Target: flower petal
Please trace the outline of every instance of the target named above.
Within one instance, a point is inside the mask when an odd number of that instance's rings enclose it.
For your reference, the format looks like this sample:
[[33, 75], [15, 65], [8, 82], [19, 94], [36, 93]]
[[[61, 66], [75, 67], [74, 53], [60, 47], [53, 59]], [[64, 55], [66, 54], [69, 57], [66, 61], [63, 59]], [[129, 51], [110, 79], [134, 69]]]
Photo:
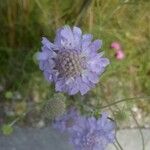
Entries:
[[73, 27], [74, 40], [76, 49], [79, 50], [80, 50], [81, 46], [81, 37], [82, 33], [81, 29], [77, 27]]
[[63, 29], [59, 32], [61, 32], [61, 37], [64, 39], [61, 40], [61, 44], [66, 48], [74, 48], [75, 44], [74, 46], [74, 40], [73, 33], [70, 27], [68, 26], [63, 27], [65, 28], [61, 28]]
[[42, 40], [42, 44], [44, 45], [49, 49], [55, 48], [55, 45], [48, 40], [47, 38], [43, 37]]
[[84, 83], [80, 84], [80, 90], [79, 88], [81, 95], [82, 95], [86, 94], [89, 90], [89, 86]]
[[60, 80], [55, 83], [55, 87], [56, 91], [58, 91], [62, 92], [64, 87], [64, 81], [62, 80]]
[[94, 37], [90, 34], [84, 34], [82, 37], [82, 50], [85, 51], [87, 49], [91, 42], [93, 38]]
[[48, 59], [48, 56], [46, 52], [38, 52], [36, 55], [37, 60], [44, 60]]
[[78, 86], [73, 86], [70, 91], [70, 95], [75, 95], [79, 90]]
[[88, 74], [88, 79], [93, 83], [98, 83], [99, 79], [97, 75], [97, 74], [90, 72]]
[[100, 40], [95, 40], [95, 41], [91, 43], [89, 47], [91, 50], [92, 51], [96, 51], [100, 49], [102, 45], [102, 41]]
[[49, 72], [45, 71], [44, 70], [44, 75], [46, 80], [49, 82], [51, 82], [53, 80], [52, 76]]
[[61, 42], [61, 32], [62, 28], [58, 28], [60, 29], [57, 29], [56, 36], [54, 42], [55, 46], [56, 44], [58, 48], [62, 48], [61, 45], [62, 47]]

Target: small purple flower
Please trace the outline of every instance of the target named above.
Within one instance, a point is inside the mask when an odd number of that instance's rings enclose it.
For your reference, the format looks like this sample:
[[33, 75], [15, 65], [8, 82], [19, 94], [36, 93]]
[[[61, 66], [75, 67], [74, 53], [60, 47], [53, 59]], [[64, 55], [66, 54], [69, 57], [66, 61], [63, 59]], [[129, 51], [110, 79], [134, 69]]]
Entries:
[[42, 42], [43, 46], [42, 47], [42, 51], [37, 54], [37, 58], [39, 62], [39, 66], [40, 68], [43, 72], [46, 79], [50, 82], [54, 82], [56, 91], [65, 92], [69, 94], [69, 95], [73, 95], [79, 92], [83, 95], [93, 87], [99, 80], [99, 75], [100, 75], [104, 72], [105, 68], [109, 63], [108, 59], [102, 57], [103, 53], [103, 52], [98, 53], [97, 51], [101, 48], [102, 43], [100, 40], [96, 40], [92, 43], [92, 38], [93, 38], [91, 34], [86, 34], [82, 35], [82, 31], [77, 27], [73, 27], [73, 29], [72, 30], [69, 26], [65, 26], [57, 30], [56, 37], [54, 41], [54, 43], [52, 43], [45, 38], [43, 38]]
[[76, 150], [104, 150], [109, 143], [113, 143], [115, 138], [115, 129], [116, 125], [115, 124], [112, 120], [108, 119], [106, 114], [104, 113], [103, 113], [101, 118], [100, 118], [97, 120], [93, 117], [88, 118], [84, 117], [80, 117], [80, 119], [78, 119], [78, 121], [73, 127], [71, 130], [71, 142], [74, 146]]
[[76, 125], [76, 121], [77, 121], [79, 117], [79, 113], [77, 112], [75, 108], [70, 108], [72, 109], [69, 109], [66, 113], [59, 117], [55, 119], [55, 123], [54, 121], [53, 126], [56, 130], [57, 129], [62, 132], [66, 132], [65, 131], [69, 132], [74, 125], [75, 123]]

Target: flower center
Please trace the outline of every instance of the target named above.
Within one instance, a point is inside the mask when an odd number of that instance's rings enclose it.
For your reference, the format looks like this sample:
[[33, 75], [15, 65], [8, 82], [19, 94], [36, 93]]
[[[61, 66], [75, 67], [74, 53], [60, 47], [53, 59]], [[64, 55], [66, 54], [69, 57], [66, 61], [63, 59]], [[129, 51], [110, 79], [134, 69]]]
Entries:
[[73, 50], [66, 50], [64, 51], [58, 52], [57, 57], [55, 61], [56, 61], [56, 68], [59, 72], [60, 75], [64, 77], [64, 76], [67, 77], [74, 77], [81, 74], [83, 70], [85, 67], [85, 57], [81, 57], [77, 51]]
[[87, 135], [83, 140], [83, 147], [91, 149], [92, 148], [94, 143], [94, 139], [93, 135]]

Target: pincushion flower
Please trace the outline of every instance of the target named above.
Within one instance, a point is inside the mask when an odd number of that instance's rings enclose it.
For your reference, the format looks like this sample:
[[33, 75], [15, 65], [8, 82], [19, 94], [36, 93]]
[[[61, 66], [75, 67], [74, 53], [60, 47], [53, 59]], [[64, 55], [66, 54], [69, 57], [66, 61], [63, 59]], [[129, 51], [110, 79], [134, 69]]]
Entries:
[[91, 34], [82, 34], [82, 33], [81, 29], [77, 27], [73, 27], [73, 29], [72, 30], [69, 26], [65, 26], [57, 30], [56, 37], [54, 41], [54, 43], [52, 43], [44, 37], [43, 36], [42, 44], [43, 44], [41, 52], [37, 53], [37, 58], [39, 62], [39, 66], [40, 68], [43, 72], [46, 79], [50, 82], [54, 82], [56, 91], [69, 93], [67, 94], [72, 95], [73, 95], [79, 92], [83, 95], [93, 87], [99, 81], [99, 77], [104, 71], [106, 67], [109, 63], [109, 59], [102, 57], [103, 53], [103, 52], [98, 53], [97, 51], [101, 48], [102, 43], [100, 40], [96, 40], [92, 43], [92, 38], [93, 38]]
[[93, 117], [85, 118], [87, 117], [80, 117], [80, 120], [78, 117], [78, 122], [76, 123], [72, 129], [71, 136], [71, 143], [74, 145], [75, 149], [76, 150], [104, 150], [107, 146], [109, 143], [113, 143], [115, 138], [115, 130], [116, 126], [114, 122], [111, 120], [107, 118], [107, 114], [105, 113], [103, 113], [101, 118], [97, 119], [97, 120]]

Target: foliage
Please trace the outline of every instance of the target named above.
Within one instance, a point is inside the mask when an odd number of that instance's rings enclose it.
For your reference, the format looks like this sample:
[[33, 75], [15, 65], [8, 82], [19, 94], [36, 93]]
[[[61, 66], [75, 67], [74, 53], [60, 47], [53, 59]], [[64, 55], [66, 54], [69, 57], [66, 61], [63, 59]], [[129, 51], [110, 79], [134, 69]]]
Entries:
[[2, 127], [2, 131], [4, 135], [8, 135], [7, 136], [12, 134], [13, 130], [13, 128], [9, 125], [4, 124]]

